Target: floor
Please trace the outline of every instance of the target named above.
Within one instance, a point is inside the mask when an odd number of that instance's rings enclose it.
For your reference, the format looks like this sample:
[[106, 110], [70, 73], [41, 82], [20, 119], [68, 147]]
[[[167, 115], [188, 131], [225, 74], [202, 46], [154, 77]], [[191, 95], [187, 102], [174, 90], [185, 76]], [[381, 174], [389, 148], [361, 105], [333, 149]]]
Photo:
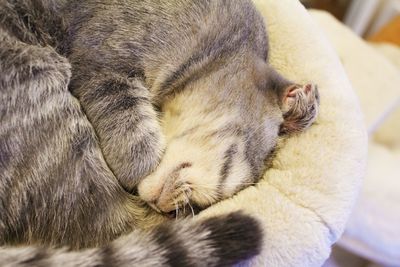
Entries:
[[357, 256], [339, 247], [335, 246], [332, 250], [332, 253], [330, 257], [325, 263], [322, 267], [391, 267], [389, 266], [385, 266], [373, 263], [367, 260]]

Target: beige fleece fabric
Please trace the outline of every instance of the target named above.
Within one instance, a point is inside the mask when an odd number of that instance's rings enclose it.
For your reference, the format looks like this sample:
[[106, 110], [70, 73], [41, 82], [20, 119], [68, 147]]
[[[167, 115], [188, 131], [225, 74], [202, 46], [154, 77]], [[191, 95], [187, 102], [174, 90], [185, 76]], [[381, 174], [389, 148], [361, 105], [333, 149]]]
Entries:
[[319, 28], [301, 4], [295, 0], [253, 0], [266, 20], [270, 41], [270, 61], [283, 75], [299, 83], [312, 82], [318, 84], [321, 97], [321, 112], [317, 121], [307, 132], [292, 137], [283, 143], [272, 165], [258, 185], [249, 187], [230, 199], [217, 204], [202, 212], [199, 216], [203, 217], [241, 210], [258, 218], [264, 230], [264, 243], [261, 255], [242, 265], [259, 266], [303, 266], [321, 266], [329, 255], [331, 245], [340, 237], [358, 192], [365, 169], [367, 150], [367, 136], [358, 102], [337, 55]]
[[312, 11], [311, 15], [323, 29], [339, 54], [349, 78], [361, 100], [361, 106], [365, 115], [365, 123], [375, 131], [370, 131], [370, 139], [367, 171], [361, 193], [346, 227], [344, 234], [337, 244], [348, 250], [373, 261], [386, 266], [400, 266], [400, 165], [400, 78], [400, 48], [387, 44], [372, 44], [362, 40], [341, 23], [325, 12], [317, 11]]

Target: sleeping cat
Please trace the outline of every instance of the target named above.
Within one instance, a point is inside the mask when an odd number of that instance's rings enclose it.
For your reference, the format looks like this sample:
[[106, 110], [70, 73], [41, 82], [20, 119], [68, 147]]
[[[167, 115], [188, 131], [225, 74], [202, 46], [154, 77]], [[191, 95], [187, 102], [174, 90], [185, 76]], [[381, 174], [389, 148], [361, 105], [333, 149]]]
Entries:
[[[191, 208], [202, 209], [218, 201], [231, 196], [243, 188], [258, 181], [280, 135], [302, 131], [312, 124], [317, 114], [319, 98], [316, 86], [309, 84], [300, 86], [284, 78], [267, 63], [268, 47], [264, 22], [249, 0], [176, 1], [136, 0], [123, 1], [103, 0], [74, 1], [52, 0], [0, 0], [0, 245], [27, 244], [77, 248], [98, 247], [76, 252], [35, 247], [0, 249], [0, 263], [16, 265], [53, 265], [134, 264], [142, 266], [159, 265], [184, 266], [192, 265], [227, 266], [249, 258], [261, 251], [262, 232], [256, 220], [241, 213], [206, 219], [163, 224], [147, 233], [136, 230], [165, 220], [161, 214], [182, 212]], [[148, 209], [143, 200], [158, 212]]]

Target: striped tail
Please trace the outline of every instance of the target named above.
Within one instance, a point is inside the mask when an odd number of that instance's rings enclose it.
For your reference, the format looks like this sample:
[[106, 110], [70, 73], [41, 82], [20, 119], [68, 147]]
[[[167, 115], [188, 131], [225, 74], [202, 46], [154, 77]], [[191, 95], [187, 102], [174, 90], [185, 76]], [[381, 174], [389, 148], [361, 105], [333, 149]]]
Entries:
[[238, 212], [227, 215], [215, 217], [200, 221], [181, 221], [162, 225], [149, 233], [135, 231], [128, 235], [124, 236], [101, 248], [95, 248], [78, 251], [69, 251], [65, 249], [54, 249], [34, 247], [0, 247], [0, 266], [42, 266], [60, 266], [64, 267], [77, 266], [87, 267], [92, 266], [230, 266], [248, 259], [260, 253], [262, 242], [262, 232], [257, 220]]

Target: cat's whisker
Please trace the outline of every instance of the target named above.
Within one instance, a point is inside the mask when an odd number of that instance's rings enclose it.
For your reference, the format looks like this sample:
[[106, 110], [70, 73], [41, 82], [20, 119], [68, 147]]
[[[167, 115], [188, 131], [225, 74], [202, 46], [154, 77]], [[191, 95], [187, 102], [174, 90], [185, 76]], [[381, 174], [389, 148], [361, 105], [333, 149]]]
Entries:
[[[183, 188], [182, 187], [183, 193], [186, 198], [187, 203], [190, 208], [192, 213], [192, 217], [196, 216], [195, 215], [194, 210], [190, 202], [189, 196], [187, 195], [187, 191]], [[189, 189], [190, 189], [190, 187], [186, 187]], [[186, 204], [184, 207], [185, 209]]]
[[193, 219], [195, 215], [194, 210], [191, 204], [190, 203], [189, 201], [188, 204], [190, 208], [192, 213], [192, 214]]
[[[257, 182], [238, 182], [236, 183], [232, 182], [228, 182], [223, 184], [257, 184]], [[211, 183], [206, 183], [202, 184], [200, 183], [196, 183], [196, 185], [220, 185], [220, 183], [213, 183], [215, 184]]]
[[[221, 185], [219, 184], [196, 184], [196, 186], [204, 188], [211, 189], [216, 188], [214, 187]], [[258, 183], [224, 183], [224, 185], [255, 185]]]
[[177, 205], [178, 210], [181, 209], [182, 209], [183, 215], [187, 214], [186, 213], [186, 203], [189, 201], [186, 195], [183, 187], [179, 187], [178, 190], [180, 193], [177, 195], [183, 198], [184, 199], [179, 202], [182, 204], [181, 206]]

